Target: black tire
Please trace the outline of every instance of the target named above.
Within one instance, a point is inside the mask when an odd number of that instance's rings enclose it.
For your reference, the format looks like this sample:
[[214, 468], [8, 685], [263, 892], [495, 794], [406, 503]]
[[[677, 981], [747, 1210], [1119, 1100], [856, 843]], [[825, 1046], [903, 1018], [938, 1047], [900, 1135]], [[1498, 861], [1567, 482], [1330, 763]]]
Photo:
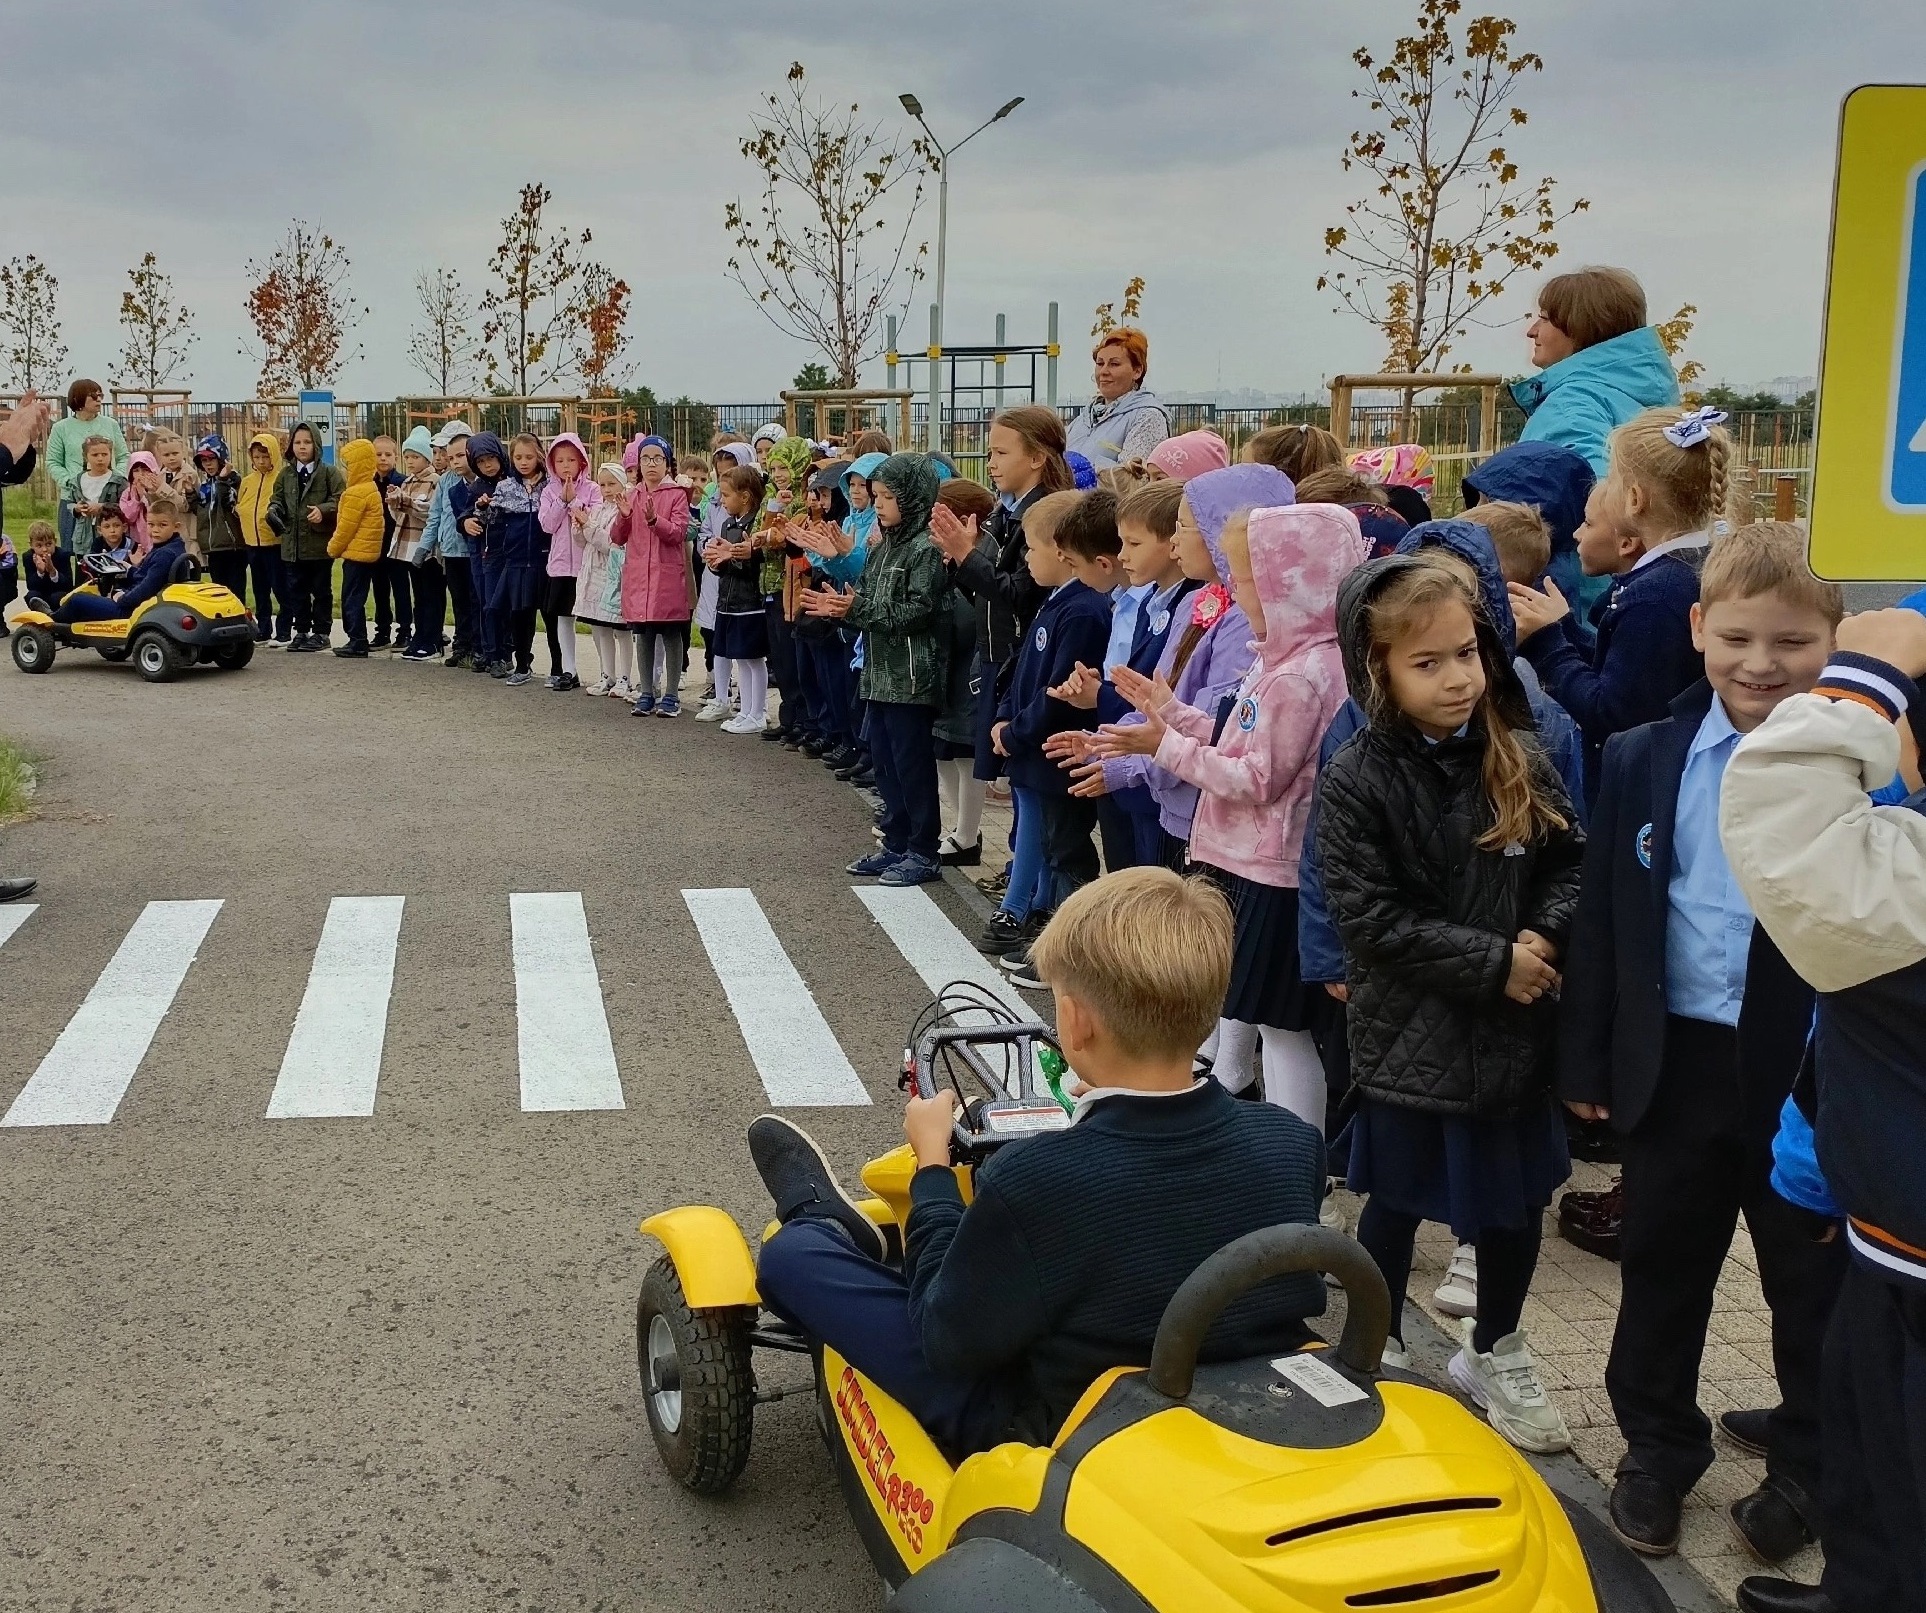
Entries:
[[644, 1279], [637, 1307], [637, 1356], [645, 1407], [651, 1433], [666, 1470], [683, 1486], [702, 1495], [726, 1491], [742, 1473], [749, 1455], [755, 1397], [750, 1337], [756, 1311], [750, 1307], [691, 1310], [671, 1258], [665, 1255], [652, 1264]]
[[138, 636], [132, 647], [133, 660], [142, 677], [153, 684], [176, 680], [191, 664], [191, 652], [185, 652], [160, 632], [151, 631]]
[[249, 664], [253, 656], [255, 647], [252, 639], [214, 649], [212, 653], [214, 663], [220, 670], [231, 671], [240, 670]]
[[20, 671], [31, 674], [44, 673], [50, 670], [54, 662], [57, 647], [54, 635], [46, 628], [37, 624], [19, 627], [11, 636], [11, 652], [14, 663]]
[[127, 662], [131, 652], [126, 646], [101, 648], [98, 652], [104, 661], [117, 664]]

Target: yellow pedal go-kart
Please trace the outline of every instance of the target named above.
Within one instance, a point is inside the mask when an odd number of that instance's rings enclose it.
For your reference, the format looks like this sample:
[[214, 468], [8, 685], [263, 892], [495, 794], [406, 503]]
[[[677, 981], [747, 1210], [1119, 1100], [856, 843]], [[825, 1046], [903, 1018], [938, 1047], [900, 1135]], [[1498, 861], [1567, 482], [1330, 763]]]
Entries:
[[[156, 683], [172, 681], [200, 663], [234, 672], [248, 665], [255, 649], [255, 620], [239, 598], [224, 586], [201, 580], [200, 563], [188, 554], [175, 563], [167, 586], [124, 619], [57, 622], [49, 612], [31, 608], [16, 615], [10, 639], [12, 661], [22, 673], [50, 672], [60, 648], [93, 650], [110, 663], [131, 660], [144, 679]], [[105, 556], [90, 556], [80, 562], [89, 579], [77, 592], [103, 594], [128, 572], [125, 564]]]
[[[1650, 1572], [1593, 1517], [1557, 1496], [1525, 1459], [1456, 1399], [1408, 1375], [1379, 1371], [1389, 1320], [1389, 1294], [1375, 1263], [1356, 1241], [1320, 1226], [1275, 1226], [1240, 1238], [1207, 1260], [1170, 1299], [1147, 1368], [1117, 1367], [1092, 1384], [1049, 1446], [1006, 1444], [951, 1466], [910, 1414], [846, 1361], [760, 1310], [750, 1246], [721, 1209], [688, 1206], [649, 1217], [640, 1227], [668, 1250], [646, 1273], [637, 1314], [638, 1357], [650, 1432], [668, 1472], [697, 1493], [723, 1492], [744, 1470], [756, 1405], [783, 1398], [757, 1389], [755, 1350], [811, 1354], [818, 1421], [850, 1512], [898, 1613], [1233, 1613], [1343, 1613], [1377, 1607], [1443, 1613], [1671, 1613], [1672, 1604]], [[1033, 1051], [1055, 1044], [1043, 1025], [939, 1025], [906, 1057], [906, 1079], [931, 1096], [940, 1064], [961, 1100], [952, 1153], [967, 1196], [973, 1168], [1005, 1142], [1067, 1120], [1034, 1077]], [[1272, 1358], [1200, 1364], [1198, 1351], [1215, 1317], [1240, 1294], [1271, 1277], [1312, 1270], [1342, 1284], [1348, 1308], [1339, 1345]], [[874, 1160], [861, 1174], [874, 1199], [863, 1206], [899, 1250], [915, 1160], [906, 1146]]]

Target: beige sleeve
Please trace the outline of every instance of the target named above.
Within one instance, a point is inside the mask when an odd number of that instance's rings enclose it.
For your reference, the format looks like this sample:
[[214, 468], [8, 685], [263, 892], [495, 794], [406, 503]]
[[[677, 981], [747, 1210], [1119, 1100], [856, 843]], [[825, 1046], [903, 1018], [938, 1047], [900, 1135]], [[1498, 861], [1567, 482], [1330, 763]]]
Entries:
[[1897, 772], [1899, 741], [1891, 722], [1865, 705], [1800, 694], [1787, 700], [1737, 748], [1724, 777], [1720, 830], [1728, 860], [1758, 919], [1798, 973], [1820, 991], [1841, 990], [1926, 960], [1926, 816], [1906, 808], [1874, 806], [1867, 792], [1885, 786]]

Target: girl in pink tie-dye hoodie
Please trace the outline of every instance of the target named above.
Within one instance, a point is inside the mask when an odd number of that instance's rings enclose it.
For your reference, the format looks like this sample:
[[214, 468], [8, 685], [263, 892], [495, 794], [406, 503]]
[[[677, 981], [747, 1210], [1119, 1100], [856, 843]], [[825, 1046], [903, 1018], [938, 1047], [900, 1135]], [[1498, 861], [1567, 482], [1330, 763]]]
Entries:
[[1252, 624], [1256, 655], [1214, 740], [1214, 713], [1183, 704], [1159, 683], [1119, 673], [1116, 686], [1162, 731], [1155, 754], [1157, 766], [1198, 786], [1200, 797], [1192, 829], [1191, 857], [1225, 889], [1237, 918], [1232, 977], [1217, 1038], [1214, 1070], [1232, 1091], [1250, 1084], [1252, 1052], [1261, 1038], [1266, 1097], [1322, 1130], [1325, 1104], [1323, 1068], [1312, 1037], [1331, 1009], [1321, 989], [1300, 980], [1296, 952], [1298, 862], [1315, 786], [1318, 743], [1347, 695], [1335, 619], [1338, 585], [1368, 554], [1356, 517], [1341, 506], [1316, 504], [1254, 510], [1223, 529], [1233, 596]]

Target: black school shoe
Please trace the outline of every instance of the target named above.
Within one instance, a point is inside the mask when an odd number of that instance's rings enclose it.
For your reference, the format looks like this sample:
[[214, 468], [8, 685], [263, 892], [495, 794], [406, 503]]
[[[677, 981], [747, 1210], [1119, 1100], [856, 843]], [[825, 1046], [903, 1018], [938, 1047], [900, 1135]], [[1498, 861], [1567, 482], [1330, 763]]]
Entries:
[[1779, 1565], [1817, 1538], [1807, 1519], [1815, 1512], [1811, 1499], [1792, 1481], [1769, 1474], [1756, 1490], [1734, 1502], [1727, 1510], [1727, 1519], [1736, 1538], [1753, 1555], [1768, 1566]]
[[1744, 1409], [1721, 1413], [1718, 1419], [1719, 1428], [1733, 1444], [1750, 1455], [1764, 1458], [1768, 1453], [1767, 1425], [1771, 1412], [1766, 1409]]
[[1820, 1587], [1802, 1584], [1775, 1576], [1751, 1576], [1738, 1583], [1735, 1602], [1742, 1613], [1838, 1613], [1836, 1604]]
[[976, 942], [977, 950], [985, 955], [1002, 957], [1027, 947], [1040, 931], [1032, 927], [1028, 920], [1017, 919], [1013, 914], [999, 908], [989, 919]]
[[748, 1147], [754, 1164], [775, 1205], [779, 1220], [784, 1224], [803, 1216], [829, 1220], [843, 1229], [861, 1252], [880, 1262], [887, 1258], [888, 1250], [882, 1230], [865, 1215], [837, 1180], [820, 1147], [802, 1128], [783, 1117], [768, 1113], [751, 1122], [747, 1132]]
[[1612, 1530], [1624, 1543], [1643, 1556], [1667, 1557], [1676, 1551], [1679, 1540], [1683, 1497], [1664, 1482], [1634, 1467], [1624, 1467], [1616, 1475], [1609, 1499], [1609, 1516]]

